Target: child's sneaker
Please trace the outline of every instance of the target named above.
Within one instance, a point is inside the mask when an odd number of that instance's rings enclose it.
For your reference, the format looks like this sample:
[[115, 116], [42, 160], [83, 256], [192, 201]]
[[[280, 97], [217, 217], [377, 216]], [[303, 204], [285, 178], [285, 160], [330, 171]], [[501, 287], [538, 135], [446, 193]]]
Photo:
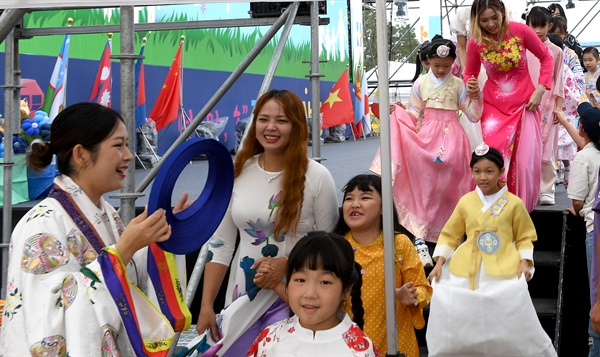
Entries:
[[542, 193], [540, 196], [539, 201], [540, 205], [554, 205], [555, 203], [555, 197], [554, 193]]
[[430, 268], [434, 266], [433, 261], [429, 253], [429, 250], [424, 240], [417, 238], [415, 240], [415, 247], [422, 261], [424, 268]]

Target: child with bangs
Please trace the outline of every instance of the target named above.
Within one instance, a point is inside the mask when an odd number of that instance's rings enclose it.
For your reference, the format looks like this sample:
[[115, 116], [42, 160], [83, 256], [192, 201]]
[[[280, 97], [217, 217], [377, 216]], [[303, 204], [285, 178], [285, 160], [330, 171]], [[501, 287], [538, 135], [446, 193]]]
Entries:
[[600, 75], [600, 53], [596, 47], [588, 47], [583, 50], [583, 65], [587, 71], [585, 74], [584, 80], [586, 87], [586, 94], [590, 103], [596, 107], [600, 106], [600, 92], [597, 88], [597, 83], [599, 79]]
[[[386, 314], [383, 297], [385, 296], [384, 269], [384, 251], [381, 190], [381, 177], [371, 174], [360, 174], [349, 180], [345, 187], [342, 208], [342, 216], [334, 232], [343, 235], [355, 251], [355, 260], [363, 268], [361, 296], [364, 309], [364, 331], [373, 341], [383, 355], [387, 352]], [[410, 233], [398, 224], [396, 213], [394, 209], [395, 288], [396, 296], [396, 314], [395, 318], [396, 326], [398, 351], [408, 357], [419, 357], [419, 347], [414, 329], [422, 329], [425, 325], [423, 310], [431, 299], [432, 289], [426, 278], [421, 260], [409, 237]], [[351, 305], [346, 305], [346, 311], [353, 317], [354, 299]]]
[[[287, 295], [287, 301], [294, 315], [267, 327], [261, 332], [252, 345], [246, 357], [271, 356], [349, 356], [380, 357], [379, 351], [361, 329], [363, 312], [360, 294], [362, 281], [360, 265], [354, 261], [354, 253], [350, 244], [342, 237], [336, 234], [322, 231], [309, 233], [295, 245], [289, 256], [286, 275], [286, 283], [280, 282], [277, 289], [284, 289]], [[343, 305], [351, 298], [355, 323], [343, 310]]]

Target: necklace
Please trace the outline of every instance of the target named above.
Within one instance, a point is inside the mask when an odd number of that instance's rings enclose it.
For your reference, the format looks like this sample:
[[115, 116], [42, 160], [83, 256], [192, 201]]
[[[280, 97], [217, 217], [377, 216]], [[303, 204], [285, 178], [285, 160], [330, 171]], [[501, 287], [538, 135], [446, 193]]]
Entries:
[[261, 158], [261, 163], [260, 167], [263, 174], [266, 179], [269, 183], [276, 179], [284, 173], [285, 169], [273, 175], [268, 175], [264, 168], [264, 154]]

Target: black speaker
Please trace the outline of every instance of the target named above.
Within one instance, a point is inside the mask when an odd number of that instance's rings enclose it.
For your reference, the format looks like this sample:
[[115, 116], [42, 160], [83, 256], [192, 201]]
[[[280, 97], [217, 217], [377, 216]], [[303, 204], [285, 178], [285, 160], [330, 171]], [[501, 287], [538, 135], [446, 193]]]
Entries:
[[[278, 17], [293, 3], [289, 2], [250, 2], [250, 9], [249, 13], [252, 18]], [[304, 1], [306, 2], [300, 2], [299, 7], [297, 12], [297, 16], [310, 16], [311, 2]], [[318, 1], [318, 11], [319, 15], [327, 15], [327, 1]]]

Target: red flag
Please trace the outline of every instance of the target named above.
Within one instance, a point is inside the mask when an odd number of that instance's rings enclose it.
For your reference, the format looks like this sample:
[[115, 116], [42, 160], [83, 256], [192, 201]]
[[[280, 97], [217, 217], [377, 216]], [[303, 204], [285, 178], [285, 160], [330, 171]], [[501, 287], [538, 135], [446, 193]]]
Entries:
[[351, 123], [351, 129], [355, 140], [357, 140], [361, 137], [363, 136], [363, 126], [361, 121], [359, 124], [357, 124]]
[[110, 108], [111, 106], [111, 88], [112, 84], [111, 71], [111, 63], [110, 59], [111, 51], [111, 41], [110, 37], [106, 44], [101, 58], [100, 63], [90, 97], [89, 102], [95, 102]]
[[361, 93], [363, 97], [362, 99], [364, 107], [364, 111], [363, 113], [368, 119], [370, 113], [368, 89], [367, 80], [365, 77], [364, 66], [361, 72], [358, 73], [361, 73], [360, 78], [362, 80], [359, 80], [361, 89]]
[[175, 120], [178, 116], [178, 112], [181, 105], [181, 78], [180, 74], [181, 68], [181, 53], [183, 42], [181, 40], [179, 47], [167, 76], [153, 108], [148, 117], [155, 121], [157, 130], [161, 129]]
[[348, 70], [346, 69], [333, 87], [326, 100], [322, 104], [320, 110], [322, 121], [322, 128], [327, 128], [343, 124], [349, 123], [354, 121], [354, 113], [349, 85]]
[[379, 109], [378, 94], [379, 96], [378, 90], [376, 90], [375, 95], [373, 102], [371, 106], [371, 110], [375, 117], [379, 118], [380, 114]]
[[[146, 111], [146, 103], [144, 66], [143, 59], [139, 58], [137, 61], [135, 67], [135, 96], [136, 100], [135, 117], [135, 126], [136, 128], [146, 123], [147, 118]], [[142, 45], [140, 51], [140, 56], [143, 56], [147, 39], [144, 36]]]

